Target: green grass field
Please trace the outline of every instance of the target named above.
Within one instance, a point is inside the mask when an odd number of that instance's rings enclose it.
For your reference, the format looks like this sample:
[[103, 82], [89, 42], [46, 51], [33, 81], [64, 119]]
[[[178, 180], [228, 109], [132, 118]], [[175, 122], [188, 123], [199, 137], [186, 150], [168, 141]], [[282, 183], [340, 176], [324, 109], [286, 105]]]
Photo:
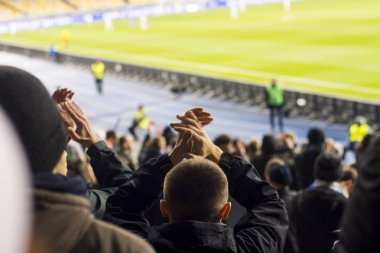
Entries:
[[[249, 7], [237, 20], [229, 19], [229, 9], [221, 9], [204, 12], [154, 18], [149, 18], [149, 29], [142, 32], [138, 26], [131, 26], [127, 20], [114, 21], [114, 31], [105, 31], [103, 23], [79, 25], [67, 28], [70, 32], [70, 48], [60, 50], [69, 53], [90, 56], [208, 75], [266, 83], [273, 77], [278, 78], [284, 87], [328, 94], [334, 96], [346, 96], [380, 101], [380, 0], [303, 0], [292, 4], [292, 11], [287, 16], [282, 9], [282, 4], [273, 4]], [[21, 32], [14, 35], [0, 35], [0, 41], [47, 49], [51, 43], [60, 44], [62, 27], [40, 31]]]

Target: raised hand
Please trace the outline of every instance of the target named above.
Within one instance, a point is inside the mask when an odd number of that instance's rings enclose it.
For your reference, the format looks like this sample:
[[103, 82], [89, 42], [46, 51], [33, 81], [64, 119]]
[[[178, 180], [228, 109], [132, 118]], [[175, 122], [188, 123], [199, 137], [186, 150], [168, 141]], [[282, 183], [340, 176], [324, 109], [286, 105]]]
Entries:
[[71, 124], [67, 128], [67, 130], [72, 139], [78, 142], [87, 147], [89, 147], [100, 140], [91, 129], [89, 121], [76, 103], [72, 101], [66, 102], [58, 104], [62, 107], [62, 110], [66, 111], [65, 115], [68, 119], [66, 120], [74, 122], [74, 128]]
[[211, 113], [210, 113], [206, 111], [205, 112], [203, 108], [193, 108], [186, 112], [184, 116], [186, 117], [190, 117], [190, 113], [192, 112], [195, 115], [196, 119], [200, 122], [202, 126], [205, 126], [211, 123], [213, 120]]
[[[182, 123], [172, 123], [171, 127], [181, 135], [184, 136], [189, 136], [190, 139], [185, 142], [187, 146], [188, 151], [190, 146], [190, 152], [183, 154], [188, 158], [192, 158], [196, 156], [200, 156], [215, 162], [218, 163], [223, 152], [220, 148], [215, 145], [210, 139], [206, 131], [204, 130], [202, 122], [197, 118], [194, 112], [190, 110], [186, 114], [187, 116], [176, 115], [177, 117]], [[183, 150], [187, 150], [184, 147]]]
[[66, 88], [61, 88], [63, 89], [58, 89], [53, 93], [52, 98], [57, 104], [59, 103], [66, 102], [70, 101], [74, 95], [75, 93], [73, 91]]

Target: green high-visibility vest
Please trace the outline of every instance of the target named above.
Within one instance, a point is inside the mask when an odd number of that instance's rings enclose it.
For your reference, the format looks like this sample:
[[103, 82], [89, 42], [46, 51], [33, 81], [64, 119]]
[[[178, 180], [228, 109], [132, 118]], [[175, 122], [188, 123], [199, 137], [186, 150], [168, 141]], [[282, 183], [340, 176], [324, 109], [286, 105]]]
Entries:
[[269, 106], [280, 106], [282, 105], [284, 101], [283, 92], [282, 88], [278, 87], [273, 87], [271, 86], [266, 88], [268, 96], [268, 102]]

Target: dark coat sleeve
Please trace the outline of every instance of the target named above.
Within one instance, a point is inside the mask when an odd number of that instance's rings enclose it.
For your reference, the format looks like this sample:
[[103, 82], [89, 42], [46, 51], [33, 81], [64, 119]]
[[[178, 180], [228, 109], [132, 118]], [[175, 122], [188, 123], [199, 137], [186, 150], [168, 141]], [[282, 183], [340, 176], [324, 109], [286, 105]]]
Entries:
[[104, 214], [105, 211], [106, 201], [109, 196], [114, 193], [119, 186], [123, 184], [131, 177], [133, 172], [128, 168], [124, 168], [113, 150], [107, 147], [105, 142], [99, 141], [90, 147], [87, 152], [91, 159], [90, 162], [95, 174], [99, 184], [99, 189], [88, 189], [87, 194], [90, 201], [91, 206], [91, 210], [97, 218], [101, 218]]
[[173, 166], [168, 156], [164, 155], [157, 159], [152, 159], [140, 167], [126, 183], [119, 187], [119, 188], [113, 195], [108, 198], [106, 212], [103, 219], [120, 226], [141, 236], [147, 238], [151, 227], [148, 221], [143, 214], [143, 213], [153, 202], [161, 192], [164, 179], [167, 173]]
[[99, 141], [90, 147], [87, 152], [90, 158], [90, 163], [94, 171], [94, 173], [98, 181], [100, 188], [104, 188], [117, 187], [121, 185], [127, 181], [133, 173], [132, 169], [124, 168], [122, 164], [112, 149], [108, 148], [104, 141]]
[[341, 225], [340, 242], [337, 246], [337, 252], [343, 253], [365, 253], [380, 252], [379, 234], [380, 232], [380, 157], [380, 138], [378, 135], [371, 143], [363, 158], [359, 164], [359, 176], [355, 188], [348, 201]]
[[231, 195], [242, 205], [247, 208], [247, 214], [243, 216], [234, 229], [236, 243], [239, 252], [263, 252], [268, 253], [273, 252], [282, 252], [285, 242], [288, 225], [288, 219], [284, 203], [279, 197], [276, 191], [266, 182], [261, 179], [258, 174], [253, 165], [246, 163], [238, 157], [224, 153], [219, 164], [227, 176], [229, 184], [229, 190]]

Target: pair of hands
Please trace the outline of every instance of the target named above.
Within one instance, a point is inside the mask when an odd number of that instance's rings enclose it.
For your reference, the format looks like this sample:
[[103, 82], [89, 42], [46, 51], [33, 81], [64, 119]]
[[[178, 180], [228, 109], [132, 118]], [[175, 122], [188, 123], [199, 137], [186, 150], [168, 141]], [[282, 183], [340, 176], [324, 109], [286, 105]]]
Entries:
[[218, 164], [223, 153], [223, 151], [212, 142], [204, 128], [204, 127], [213, 121], [211, 114], [203, 110], [203, 108], [195, 108], [186, 112], [185, 115], [177, 115], [177, 119], [181, 121], [180, 123], [172, 123], [171, 127], [179, 133], [176, 144], [169, 156], [174, 166], [177, 164], [184, 158], [192, 158], [201, 157], [212, 161]]
[[86, 147], [89, 147], [100, 140], [95, 134], [92, 130], [90, 124], [88, 120], [80, 108], [72, 99], [75, 93], [69, 89], [63, 88], [55, 91], [52, 96], [52, 99], [56, 102], [58, 110], [64, 122], [65, 127], [68, 133], [73, 140], [78, 142]]

